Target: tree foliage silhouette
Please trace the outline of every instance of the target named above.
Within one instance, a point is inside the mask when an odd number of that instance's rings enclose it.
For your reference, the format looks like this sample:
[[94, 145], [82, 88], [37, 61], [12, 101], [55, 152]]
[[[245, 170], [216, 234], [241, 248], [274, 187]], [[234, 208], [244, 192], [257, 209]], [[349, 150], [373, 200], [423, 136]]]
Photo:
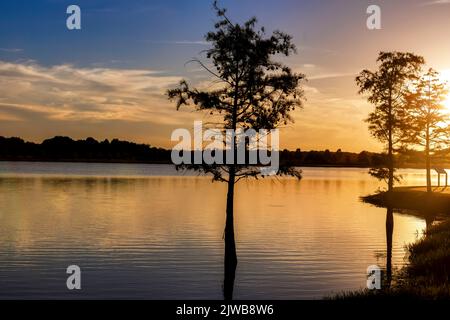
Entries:
[[405, 96], [405, 110], [406, 114], [403, 127], [404, 133], [404, 143], [413, 146], [421, 146], [424, 152], [426, 168], [427, 191], [431, 193], [431, 158], [434, 153], [447, 147], [448, 135], [448, 130], [447, 123], [449, 119], [448, 114], [444, 111], [445, 107], [443, 103], [446, 98], [448, 92], [446, 88], [446, 84], [441, 81], [438, 72], [430, 68], [429, 70], [410, 86]]
[[367, 120], [370, 132], [374, 137], [384, 144], [387, 151], [388, 161], [387, 168], [371, 169], [370, 173], [378, 178], [387, 180], [389, 192], [393, 190], [394, 181], [399, 179], [395, 175], [394, 153], [398, 151], [397, 146], [401, 145], [403, 132], [403, 123], [405, 115], [405, 93], [408, 82], [416, 80], [421, 69], [421, 67], [425, 62], [423, 57], [411, 53], [395, 52], [380, 52], [377, 61], [379, 65], [377, 71], [363, 70], [356, 78], [356, 82], [360, 89], [358, 93], [363, 94], [368, 93], [368, 101], [375, 106], [374, 111], [371, 112]]
[[[303, 93], [300, 85], [305, 75], [295, 73], [286, 65], [273, 60], [274, 55], [288, 56], [297, 51], [290, 36], [277, 30], [267, 37], [264, 28], [256, 29], [257, 18], [252, 18], [243, 24], [233, 23], [226, 14], [226, 9], [219, 8], [216, 1], [213, 6], [219, 19], [215, 26], [215, 30], [207, 33], [206, 40], [212, 47], [205, 52], [210, 64], [195, 59], [214, 79], [215, 88], [208, 91], [192, 89], [184, 79], [178, 88], [168, 91], [168, 98], [176, 101], [177, 109], [184, 105], [194, 105], [196, 110], [205, 111], [221, 118], [221, 129], [245, 130], [250, 129], [258, 130], [263, 129], [270, 130], [292, 121], [290, 113], [296, 108], [302, 107]], [[233, 135], [231, 144], [234, 149], [235, 160], [232, 164], [220, 165], [183, 165], [183, 169], [190, 169], [212, 174], [214, 180], [226, 182], [228, 187], [224, 238], [225, 242], [225, 268], [236, 268], [237, 260], [234, 233], [233, 210], [235, 182], [248, 177], [258, 178], [261, 172], [259, 168], [249, 165], [236, 163], [236, 153], [237, 137]], [[277, 174], [301, 177], [301, 172], [293, 167], [280, 167]]]

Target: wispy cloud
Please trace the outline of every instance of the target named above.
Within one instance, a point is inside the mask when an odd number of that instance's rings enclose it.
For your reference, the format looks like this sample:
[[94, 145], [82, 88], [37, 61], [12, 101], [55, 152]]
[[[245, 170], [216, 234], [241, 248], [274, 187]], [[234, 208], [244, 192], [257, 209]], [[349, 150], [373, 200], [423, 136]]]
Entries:
[[177, 44], [186, 44], [190, 45], [188, 44], [199, 45], [208, 45], [208, 42], [206, 41], [195, 41], [184, 40], [180, 41], [175, 41], [172, 43]]
[[308, 95], [313, 94], [319, 94], [320, 92], [318, 88], [311, 86], [305, 85], [304, 84], [303, 89]]
[[4, 52], [13, 53], [23, 52], [25, 50], [18, 48], [0, 48], [0, 51]]
[[98, 68], [80, 68], [70, 65], [59, 65], [48, 67], [31, 62], [25, 63], [12, 63], [0, 61], [0, 115], [2, 119], [27, 120], [22, 118], [30, 113], [38, 113], [49, 119], [62, 121], [81, 120], [89, 122], [110, 120], [133, 121], [147, 121], [157, 123], [174, 123], [173, 108], [162, 108], [169, 104], [164, 94], [165, 90], [179, 82], [180, 77], [167, 75], [155, 70]]
[[176, 41], [148, 41], [149, 43], [158, 44], [179, 45], [200, 45], [204, 46], [210, 44], [206, 41], [198, 40], [178, 40]]
[[352, 77], [356, 75], [356, 73], [326, 73], [322, 74], [319, 74], [306, 77], [310, 80], [319, 80], [336, 78], [347, 77]]
[[437, 0], [433, 1], [430, 1], [419, 4], [419, 6], [430, 6], [437, 5], [450, 4], [450, 0]]

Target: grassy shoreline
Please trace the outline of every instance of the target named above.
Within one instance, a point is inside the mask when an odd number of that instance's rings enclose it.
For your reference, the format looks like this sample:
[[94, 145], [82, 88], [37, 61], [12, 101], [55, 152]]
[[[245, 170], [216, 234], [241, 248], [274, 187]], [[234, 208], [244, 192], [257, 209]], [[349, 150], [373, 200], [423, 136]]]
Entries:
[[[403, 187], [394, 189], [393, 193], [381, 192], [373, 195], [362, 197], [362, 201], [381, 207], [390, 208], [397, 210], [413, 210], [414, 214], [427, 220], [427, 228], [423, 237], [414, 243], [407, 246], [408, 264], [394, 274], [392, 281], [389, 285], [384, 285], [381, 290], [363, 290], [338, 294], [331, 299], [360, 299], [410, 299], [433, 300], [450, 300], [450, 191], [444, 188], [428, 193], [421, 187]], [[428, 225], [428, 221], [434, 221], [439, 215], [442, 220], [438, 223]]]
[[378, 299], [382, 300], [403, 299], [434, 300], [450, 300], [450, 220], [446, 220], [441, 223], [433, 226], [427, 230], [424, 237], [411, 245], [407, 246], [408, 256], [408, 264], [397, 272], [394, 276], [390, 287], [384, 287], [380, 290], [362, 290], [350, 292], [344, 292], [332, 297], [333, 300], [355, 300]]

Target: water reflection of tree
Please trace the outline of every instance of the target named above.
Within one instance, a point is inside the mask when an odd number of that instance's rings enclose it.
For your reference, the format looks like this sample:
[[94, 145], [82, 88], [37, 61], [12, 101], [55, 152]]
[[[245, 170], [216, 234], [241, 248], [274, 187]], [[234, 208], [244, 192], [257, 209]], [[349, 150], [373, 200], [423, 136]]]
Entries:
[[393, 210], [392, 206], [387, 208], [386, 219], [386, 279], [385, 277], [386, 282], [385, 287], [389, 288], [391, 286], [392, 278], [392, 251], [393, 235], [394, 223]]
[[227, 257], [226, 253], [225, 255], [225, 264], [224, 273], [223, 292], [224, 300], [232, 300], [233, 297], [234, 285], [235, 278], [236, 264], [230, 263], [226, 261]]
[[[385, 223], [386, 237], [386, 265], [384, 271], [384, 288], [388, 289], [391, 287], [393, 279], [393, 265], [392, 261], [393, 253], [393, 242], [394, 220], [394, 212], [404, 213], [406, 212], [402, 210], [396, 210], [391, 207], [386, 207], [386, 219]], [[431, 211], [425, 212], [411, 212], [409, 209], [406, 213], [414, 215], [425, 219], [426, 225], [426, 231], [432, 226], [438, 217], [436, 213]], [[378, 256], [384, 256], [384, 254], [378, 254]]]

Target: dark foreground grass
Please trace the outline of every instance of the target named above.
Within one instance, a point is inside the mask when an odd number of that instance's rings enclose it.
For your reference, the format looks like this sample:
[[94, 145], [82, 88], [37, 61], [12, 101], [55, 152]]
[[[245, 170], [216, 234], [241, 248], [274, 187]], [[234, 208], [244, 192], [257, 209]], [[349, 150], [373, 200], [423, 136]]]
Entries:
[[410, 264], [406, 269], [408, 278], [416, 279], [417, 284], [428, 285], [434, 287], [448, 286], [450, 278], [450, 220], [447, 220], [439, 224], [430, 228], [426, 233], [426, 237], [413, 244], [408, 247]]

